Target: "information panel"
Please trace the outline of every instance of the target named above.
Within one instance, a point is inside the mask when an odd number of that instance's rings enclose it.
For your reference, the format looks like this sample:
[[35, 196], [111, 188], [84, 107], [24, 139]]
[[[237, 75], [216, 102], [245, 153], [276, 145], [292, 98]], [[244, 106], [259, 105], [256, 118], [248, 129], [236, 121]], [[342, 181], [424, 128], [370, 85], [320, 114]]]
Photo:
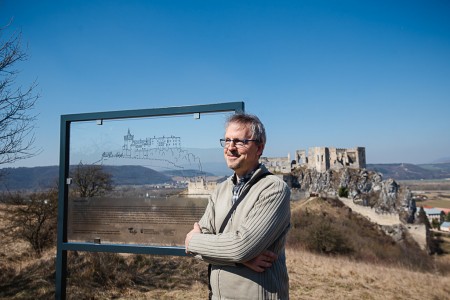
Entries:
[[217, 184], [231, 174], [224, 163], [223, 151], [218, 140], [224, 135], [224, 124], [229, 113], [208, 113], [177, 116], [116, 120], [100, 120], [74, 123], [71, 127], [70, 138], [70, 159], [68, 183], [68, 213], [67, 232], [68, 242], [74, 242], [157, 245], [162, 246], [183, 246], [186, 233], [192, 229], [193, 223], [200, 219], [205, 209], [210, 194]]

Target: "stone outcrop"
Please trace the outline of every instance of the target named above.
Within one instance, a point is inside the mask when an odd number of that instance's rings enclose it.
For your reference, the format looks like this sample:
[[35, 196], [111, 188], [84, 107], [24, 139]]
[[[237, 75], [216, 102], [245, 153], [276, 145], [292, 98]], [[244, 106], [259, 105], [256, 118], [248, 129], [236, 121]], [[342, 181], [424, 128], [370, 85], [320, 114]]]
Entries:
[[383, 180], [382, 175], [376, 172], [363, 169], [344, 168], [337, 170], [329, 170], [322, 172], [304, 167], [297, 167], [292, 171], [290, 175], [285, 176], [285, 181], [289, 183], [294, 191], [297, 190], [301, 192], [318, 195], [323, 194], [337, 196], [340, 189], [345, 189], [348, 193], [348, 198], [352, 200], [354, 204], [372, 208], [378, 213], [382, 214], [387, 213], [397, 213], [405, 223], [415, 223], [416, 206], [410, 191], [407, 187], [401, 187], [395, 180], [391, 179]]

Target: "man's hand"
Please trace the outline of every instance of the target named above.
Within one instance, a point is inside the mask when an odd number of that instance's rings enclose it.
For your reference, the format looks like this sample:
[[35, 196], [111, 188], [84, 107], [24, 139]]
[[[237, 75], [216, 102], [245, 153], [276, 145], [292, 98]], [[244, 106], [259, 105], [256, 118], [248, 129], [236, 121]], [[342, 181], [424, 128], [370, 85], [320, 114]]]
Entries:
[[193, 228], [186, 236], [185, 241], [185, 252], [188, 253], [188, 246], [191, 239], [194, 234], [196, 234], [201, 233], [201, 229], [198, 223], [194, 223]]
[[272, 262], [276, 260], [277, 259], [277, 255], [269, 250], [265, 250], [260, 254], [256, 257], [248, 261], [243, 263], [245, 266], [256, 272], [263, 272], [268, 268], [272, 266]]

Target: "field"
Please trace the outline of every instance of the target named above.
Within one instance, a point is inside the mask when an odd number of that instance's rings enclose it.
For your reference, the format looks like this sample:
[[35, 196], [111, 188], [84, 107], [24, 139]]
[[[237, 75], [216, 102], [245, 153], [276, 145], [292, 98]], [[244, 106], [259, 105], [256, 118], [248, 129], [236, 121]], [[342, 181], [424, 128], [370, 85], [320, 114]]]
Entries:
[[450, 180], [409, 180], [405, 181], [399, 181], [400, 185], [404, 186], [408, 186], [416, 199], [420, 199], [416, 203], [418, 207], [423, 206], [427, 206], [443, 208], [450, 208]]

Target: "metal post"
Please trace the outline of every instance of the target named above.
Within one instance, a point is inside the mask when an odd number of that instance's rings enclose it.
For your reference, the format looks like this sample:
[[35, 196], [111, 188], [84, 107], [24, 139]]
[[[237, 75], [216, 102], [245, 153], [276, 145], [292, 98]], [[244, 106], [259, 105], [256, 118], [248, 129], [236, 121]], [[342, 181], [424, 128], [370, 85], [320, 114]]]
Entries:
[[61, 117], [60, 132], [60, 155], [59, 190], [58, 201], [57, 248], [56, 271], [56, 284], [55, 295], [56, 299], [61, 300], [66, 299], [66, 289], [67, 267], [67, 250], [63, 250], [63, 243], [67, 242], [67, 212], [68, 190], [68, 186], [66, 180], [68, 177], [69, 168], [70, 122], [63, 117]]

